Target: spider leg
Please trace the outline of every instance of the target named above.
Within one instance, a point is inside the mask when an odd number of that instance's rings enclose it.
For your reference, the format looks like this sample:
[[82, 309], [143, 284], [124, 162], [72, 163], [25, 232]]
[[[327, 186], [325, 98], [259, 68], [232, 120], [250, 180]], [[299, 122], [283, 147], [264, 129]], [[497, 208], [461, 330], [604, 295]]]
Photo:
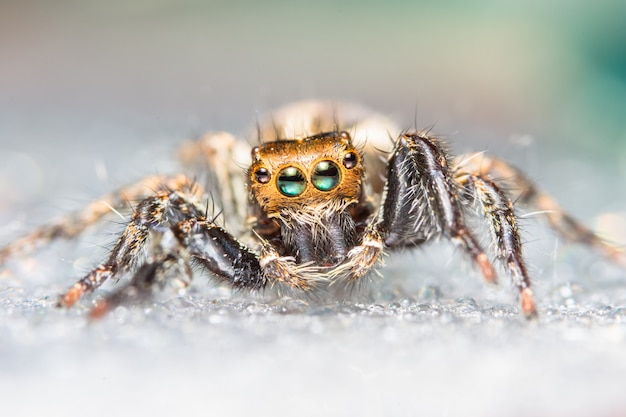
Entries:
[[589, 246], [608, 259], [626, 267], [626, 254], [623, 249], [616, 247], [605, 241], [569, 214], [547, 193], [537, 188], [527, 176], [518, 169], [499, 159], [482, 154], [473, 154], [458, 159], [465, 160], [461, 168], [463, 172], [471, 172], [482, 178], [505, 182], [512, 192], [519, 195], [517, 201], [540, 212], [547, 220], [552, 228], [562, 237], [567, 240]]
[[213, 197], [217, 206], [230, 215], [222, 219], [227, 226], [228, 230], [239, 236], [245, 229], [245, 220], [248, 214], [248, 195], [244, 191], [246, 186], [243, 168], [249, 164], [250, 154], [250, 146], [246, 143], [236, 139], [233, 135], [225, 132], [214, 132], [204, 135], [197, 140], [184, 142], [178, 149], [178, 158], [183, 165], [195, 173], [200, 172], [206, 173], [207, 177], [205, 182], [210, 190], [215, 190]]
[[365, 275], [376, 263], [385, 248], [392, 249], [415, 246], [441, 235], [450, 239], [461, 247], [480, 269], [485, 279], [490, 282], [496, 281], [495, 271], [483, 250], [464, 222], [462, 206], [457, 184], [449, 167], [448, 158], [441, 145], [433, 138], [417, 133], [404, 134], [399, 137], [389, 158], [387, 177], [383, 198], [378, 214], [372, 221], [363, 235], [360, 245], [351, 250], [345, 262], [337, 268], [337, 274], [344, 274], [348, 271], [351, 279], [357, 279]]
[[[180, 191], [169, 191], [147, 198], [138, 204], [131, 220], [106, 261], [94, 269], [61, 296], [59, 302], [61, 306], [70, 307], [86, 293], [96, 289], [109, 279], [113, 279], [139, 268], [130, 284], [104, 302], [103, 307], [97, 307], [95, 315], [107, 305], [119, 303], [130, 296], [147, 294], [154, 284], [163, 282], [174, 266], [187, 275], [187, 256], [200, 263], [216, 277], [234, 288], [256, 290], [265, 287], [267, 283], [281, 283], [293, 288], [305, 290], [310, 288], [324, 276], [316, 267], [307, 264], [299, 265], [291, 258], [279, 257], [275, 249], [268, 244], [263, 247], [260, 256], [250, 250], [229, 233], [204, 216], [203, 208], [194, 202], [193, 198]], [[163, 230], [170, 230], [176, 238], [177, 246], [170, 244], [174, 249], [168, 249], [162, 245], [156, 250], [145, 247], [151, 234], [164, 235]], [[147, 261], [139, 264], [145, 257], [147, 251]]]
[[171, 189], [176, 190], [185, 188], [195, 191], [198, 195], [202, 190], [185, 176], [180, 175], [175, 177], [155, 176], [148, 177], [110, 193], [97, 200], [93, 201], [81, 210], [66, 216], [54, 223], [41, 227], [0, 249], [0, 266], [10, 257], [21, 254], [27, 254], [55, 239], [71, 239], [82, 233], [85, 229], [99, 221], [102, 217], [114, 211], [121, 210], [128, 207], [129, 202], [140, 201], [160, 190]]
[[260, 256], [253, 252], [222, 228], [210, 221], [199, 219], [190, 219], [177, 224], [176, 233], [180, 242], [198, 262], [211, 272], [221, 281], [226, 283], [235, 288], [255, 290], [263, 288], [268, 284], [284, 284], [292, 288], [300, 290], [308, 290], [313, 288], [318, 281], [325, 280], [322, 269], [309, 264], [297, 264], [294, 258], [288, 257], [281, 257], [273, 246], [266, 242], [261, 246]]
[[148, 244], [150, 252], [145, 263], [139, 267], [129, 282], [103, 299], [98, 301], [90, 313], [91, 318], [98, 318], [118, 306], [133, 301], [142, 301], [150, 297], [155, 287], [164, 287], [167, 282], [176, 280], [185, 287], [190, 283], [193, 275], [190, 263], [190, 257], [188, 251], [183, 247], [175, 236], [172, 229], [166, 228], [158, 228], [151, 231]]
[[490, 227], [492, 237], [496, 250], [496, 255], [510, 273], [513, 283], [520, 292], [522, 311], [528, 318], [536, 315], [535, 304], [533, 300], [530, 281], [522, 255], [522, 246], [513, 205], [511, 201], [494, 182], [476, 175], [468, 174], [461, 174], [455, 178], [461, 186], [473, 191], [475, 200], [479, 203], [482, 212], [485, 216]]
[[418, 245], [437, 236], [442, 235], [450, 239], [462, 248], [479, 268], [487, 281], [492, 282], [496, 281], [496, 273], [485, 253], [464, 222], [463, 209], [458, 187], [453, 177], [454, 173], [449, 164], [449, 158], [437, 139], [418, 133], [401, 135], [396, 144], [390, 158], [386, 185], [382, 207], [377, 219], [377, 226], [386, 247], [392, 248]]
[[162, 192], [142, 200], [137, 206], [131, 220], [125, 229], [106, 261], [94, 269], [72, 286], [70, 290], [61, 296], [58, 304], [69, 308], [86, 293], [92, 291], [100, 286], [107, 280], [118, 276], [131, 270], [137, 263], [143, 251], [145, 243], [149, 235], [150, 231], [162, 226], [167, 220], [166, 212], [172, 201], [172, 196], [166, 192]]

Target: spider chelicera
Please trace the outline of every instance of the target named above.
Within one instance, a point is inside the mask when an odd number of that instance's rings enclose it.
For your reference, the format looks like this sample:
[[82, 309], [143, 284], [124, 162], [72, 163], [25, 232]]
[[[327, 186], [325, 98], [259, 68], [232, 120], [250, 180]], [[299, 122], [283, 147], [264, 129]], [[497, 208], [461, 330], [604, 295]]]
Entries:
[[[90, 313], [96, 317], [118, 305], [149, 295], [153, 289], [172, 279], [191, 280], [194, 264], [200, 264], [215, 278], [237, 289], [259, 290], [271, 285], [308, 293], [339, 283], [355, 283], [376, 269], [384, 253], [421, 245], [441, 236], [451, 240], [477, 266], [486, 281], [496, 281], [494, 266], [464, 219], [479, 210], [490, 230], [495, 259], [504, 266], [521, 298], [521, 311], [530, 318], [537, 313], [524, 260], [517, 218], [511, 198], [544, 214], [551, 226], [564, 238], [591, 246], [613, 260], [624, 262], [623, 252], [607, 244], [565, 212], [548, 195], [537, 189], [523, 173], [505, 162], [481, 153], [452, 157], [438, 139], [426, 131], [404, 132], [391, 141], [388, 135], [394, 128], [385, 118], [354, 107], [329, 106], [318, 102], [296, 104], [274, 114], [274, 124], [258, 127], [259, 145], [253, 147], [247, 170], [242, 168], [241, 149], [247, 145], [226, 133], [213, 133], [181, 146], [180, 156], [184, 166], [210, 173], [206, 189], [185, 175], [150, 177], [116, 191], [53, 224], [43, 227], [0, 250], [0, 264], [8, 257], [56, 238], [72, 238], [113, 210], [122, 210], [134, 201], [132, 216], [107, 259], [77, 282], [59, 298], [59, 306], [71, 307], [84, 295], [95, 290], [106, 281], [126, 275], [131, 279], [96, 304]], [[209, 199], [222, 216], [208, 215]], [[507, 192], [497, 182], [506, 178]], [[335, 118], [347, 113], [343, 122]]]

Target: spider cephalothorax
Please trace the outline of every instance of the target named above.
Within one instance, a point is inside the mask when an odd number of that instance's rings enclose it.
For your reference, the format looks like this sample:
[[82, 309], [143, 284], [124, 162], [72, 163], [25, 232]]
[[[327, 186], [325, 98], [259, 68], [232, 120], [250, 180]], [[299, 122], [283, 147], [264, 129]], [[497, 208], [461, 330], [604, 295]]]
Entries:
[[[389, 146], [388, 134], [397, 129], [379, 115], [362, 113], [359, 107], [340, 108], [304, 102], [277, 113], [271, 127], [259, 126], [260, 139], [268, 139], [252, 149], [252, 161], [247, 171], [242, 170], [241, 148], [246, 145], [225, 132], [210, 134], [181, 148], [182, 162], [197, 170], [207, 170], [214, 181], [207, 191], [184, 175], [151, 177], [111, 193], [84, 209], [0, 249], [0, 264], [10, 255], [58, 237], [74, 237], [109, 211], [122, 210], [134, 201], [131, 219], [106, 260], [91, 271], [60, 297], [59, 304], [68, 307], [109, 279], [130, 275], [128, 283], [98, 303], [92, 314], [99, 315], [114, 306], [151, 293], [152, 289], [175, 278], [191, 278], [193, 264], [201, 264], [212, 276], [234, 288], [256, 290], [270, 286], [308, 292], [340, 282], [355, 283], [372, 271], [384, 253], [419, 246], [441, 236], [450, 240], [476, 265], [487, 281], [496, 281], [495, 268], [465, 219], [479, 209], [491, 233], [494, 258], [502, 265], [520, 295], [522, 312], [528, 317], [536, 314], [513, 201], [536, 208], [562, 237], [591, 246], [613, 260], [625, 263], [623, 252], [609, 245], [562, 210], [551, 197], [537, 189], [522, 173], [501, 160], [478, 153], [452, 158], [435, 136], [419, 131], [402, 133]], [[208, 214], [209, 200], [213, 200], [222, 222]], [[506, 177], [511, 196], [495, 181]], [[352, 115], [352, 120], [337, 121], [342, 112]]]
[[336, 206], [331, 209], [342, 211], [359, 199], [361, 185], [363, 178], [363, 168], [360, 157], [347, 132], [332, 132], [305, 138], [268, 142], [253, 148], [252, 153], [253, 162], [248, 172], [248, 187], [253, 199], [270, 218], [280, 217], [292, 212], [317, 208], [331, 202]]
[[354, 244], [356, 236], [354, 221], [349, 209], [360, 200], [364, 171], [360, 156], [347, 132], [332, 132], [305, 138], [268, 142], [252, 149], [252, 164], [248, 172], [248, 189], [258, 218], [264, 226], [255, 228], [262, 237], [271, 238], [266, 231], [268, 220], [276, 223], [275, 232], [279, 233], [284, 246], [281, 255], [293, 255], [301, 262], [315, 261], [322, 265], [331, 265], [340, 262]]

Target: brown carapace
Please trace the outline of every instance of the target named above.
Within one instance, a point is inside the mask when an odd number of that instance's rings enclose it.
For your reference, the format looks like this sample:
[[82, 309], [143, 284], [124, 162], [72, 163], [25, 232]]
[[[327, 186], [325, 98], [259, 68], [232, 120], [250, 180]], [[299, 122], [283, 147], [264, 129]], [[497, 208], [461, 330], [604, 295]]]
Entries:
[[[316, 136], [287, 141], [279, 141], [269, 142], [252, 148], [252, 164], [248, 172], [248, 188], [254, 201], [259, 205], [260, 210], [270, 218], [283, 217], [299, 211], [310, 211], [324, 210], [345, 211], [349, 206], [358, 202], [361, 192], [364, 171], [360, 155], [352, 143], [348, 132], [332, 132]], [[325, 208], [331, 204], [333, 208]]]

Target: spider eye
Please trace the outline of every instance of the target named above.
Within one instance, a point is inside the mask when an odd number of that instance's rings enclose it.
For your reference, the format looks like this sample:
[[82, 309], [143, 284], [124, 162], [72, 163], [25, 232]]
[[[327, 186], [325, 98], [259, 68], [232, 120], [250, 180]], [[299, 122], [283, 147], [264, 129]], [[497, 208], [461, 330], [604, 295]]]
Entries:
[[290, 197], [294, 197], [302, 194], [306, 186], [306, 182], [303, 174], [298, 168], [292, 167], [287, 167], [279, 172], [277, 180], [277, 185], [280, 192], [284, 195]]
[[340, 178], [339, 168], [333, 161], [320, 161], [315, 167], [312, 177], [312, 183], [319, 191], [330, 191], [338, 185]]
[[255, 177], [256, 181], [260, 183], [265, 184], [269, 182], [271, 177], [269, 171], [265, 168], [259, 168], [259, 169], [255, 171]]
[[343, 165], [348, 169], [352, 169], [353, 168], [357, 165], [358, 159], [356, 153], [352, 152], [348, 152], [344, 157], [343, 161]]

